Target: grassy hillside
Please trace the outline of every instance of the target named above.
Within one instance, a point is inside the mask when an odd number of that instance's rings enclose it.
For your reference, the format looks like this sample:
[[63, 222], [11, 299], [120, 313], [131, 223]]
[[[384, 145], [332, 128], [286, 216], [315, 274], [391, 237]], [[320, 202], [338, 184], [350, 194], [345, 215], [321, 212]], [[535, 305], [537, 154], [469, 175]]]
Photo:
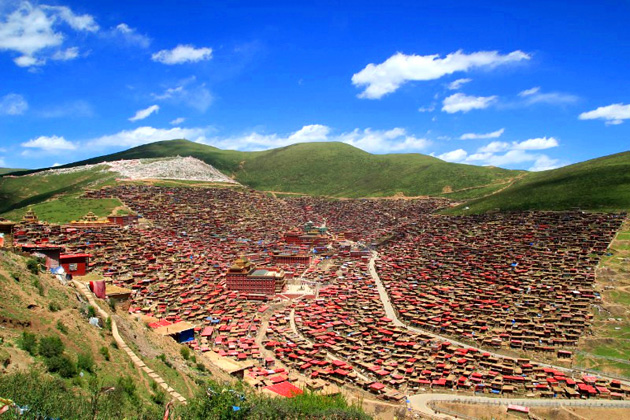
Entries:
[[125, 151], [75, 163], [67, 166], [91, 164], [112, 160], [162, 157], [179, 155], [196, 157], [213, 166], [242, 183], [256, 189], [344, 197], [385, 196], [403, 192], [406, 196], [435, 195], [446, 191], [504, 183], [522, 172], [494, 168], [448, 163], [432, 157], [419, 154], [405, 154], [373, 155], [352, 146], [338, 142], [318, 143], [305, 143], [259, 152], [245, 152], [224, 150], [184, 140], [171, 140], [144, 145]]
[[98, 166], [89, 170], [79, 171], [71, 173], [53, 175], [44, 173], [34, 173], [28, 176], [14, 177], [0, 177], [0, 214], [16, 209], [20, 209], [33, 204], [40, 203], [59, 195], [77, 193], [88, 187], [95, 187], [114, 180], [116, 174], [102, 171]]
[[[485, 198], [475, 199], [451, 211], [455, 212], [480, 213], [495, 209], [503, 211], [532, 210], [541, 209], [556, 210], [576, 208], [600, 211], [630, 210], [630, 152], [621, 153], [591, 160], [553, 170], [533, 173], [529, 173], [504, 190]], [[469, 211], [463, 208], [469, 206]]]
[[20, 171], [24, 171], [24, 169], [6, 168], [0, 168], [0, 175], [7, 174], [13, 172]]

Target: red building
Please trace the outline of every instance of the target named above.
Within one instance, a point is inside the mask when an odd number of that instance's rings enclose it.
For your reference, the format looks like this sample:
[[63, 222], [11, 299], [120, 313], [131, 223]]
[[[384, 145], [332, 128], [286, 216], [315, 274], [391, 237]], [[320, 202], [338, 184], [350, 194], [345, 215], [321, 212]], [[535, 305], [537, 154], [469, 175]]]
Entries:
[[71, 274], [73, 276], [85, 276], [89, 262], [90, 254], [86, 254], [61, 255], [60, 258], [61, 264], [67, 274]]
[[46, 259], [45, 265], [47, 269], [59, 267], [60, 263], [60, 258], [61, 252], [65, 247], [58, 245], [43, 244], [33, 245], [25, 244], [21, 245], [22, 251], [27, 252], [31, 254], [36, 257], [40, 257]]
[[112, 223], [116, 224], [120, 226], [126, 226], [136, 224], [138, 220], [138, 216], [136, 215], [126, 215], [122, 216], [108, 216], [108, 219], [110, 223]]
[[228, 270], [226, 274], [226, 286], [228, 290], [238, 291], [253, 297], [265, 297], [272, 296], [283, 291], [286, 285], [286, 280], [284, 271], [276, 268], [256, 269], [251, 262], [240, 257]]
[[278, 253], [273, 255], [273, 262], [276, 264], [299, 264], [310, 265], [310, 256], [306, 254], [284, 254]]

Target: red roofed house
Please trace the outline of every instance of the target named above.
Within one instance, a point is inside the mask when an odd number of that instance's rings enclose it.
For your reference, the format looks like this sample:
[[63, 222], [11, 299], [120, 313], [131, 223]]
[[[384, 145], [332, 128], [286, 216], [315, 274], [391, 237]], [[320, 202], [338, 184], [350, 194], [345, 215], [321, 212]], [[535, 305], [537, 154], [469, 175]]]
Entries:
[[82, 276], [86, 275], [88, 263], [91, 256], [92, 255], [83, 253], [81, 254], [72, 254], [74, 255], [62, 254], [60, 257], [60, 261], [63, 268], [65, 272], [74, 276]]
[[299, 388], [287, 381], [274, 384], [264, 387], [263, 389], [269, 392], [270, 390], [271, 395], [276, 396], [282, 396], [287, 398], [291, 398], [297, 395], [300, 395], [304, 392]]

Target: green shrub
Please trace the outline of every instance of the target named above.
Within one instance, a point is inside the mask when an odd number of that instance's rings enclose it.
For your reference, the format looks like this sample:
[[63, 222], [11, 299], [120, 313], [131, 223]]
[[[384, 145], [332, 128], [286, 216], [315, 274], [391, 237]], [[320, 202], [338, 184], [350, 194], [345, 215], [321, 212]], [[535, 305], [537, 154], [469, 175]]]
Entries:
[[186, 346], [182, 346], [180, 350], [180, 353], [184, 360], [188, 360], [190, 357], [190, 349]]
[[94, 359], [91, 353], [87, 352], [89, 353], [80, 353], [78, 356], [77, 365], [78, 369], [84, 370], [84, 371], [92, 373], [94, 369]]
[[65, 326], [61, 320], [58, 320], [56, 326], [57, 329], [64, 334], [68, 334], [68, 330], [66, 326]]
[[105, 324], [105, 328], [106, 330], [111, 331], [112, 327], [112, 322], [111, 317], [107, 317], [104, 324]]
[[36, 335], [25, 331], [24, 331], [18, 341], [18, 346], [23, 350], [27, 351], [31, 356], [36, 356], [38, 344]]
[[71, 359], [68, 356], [64, 355], [54, 356], [46, 359], [45, 363], [48, 370], [53, 373], [59, 373], [60, 376], [64, 378], [69, 378], [73, 377], [77, 375], [77, 367]]
[[202, 363], [197, 363], [196, 366], [197, 369], [202, 372], [206, 372], [206, 368], [204, 364]]
[[33, 286], [38, 290], [38, 294], [41, 296], [45, 296], [45, 292], [44, 288], [39, 279], [40, 278], [35, 278], [33, 281]]
[[87, 308], [87, 314], [88, 318], [96, 317], [96, 310], [92, 305], [88, 305]]
[[37, 275], [40, 271], [40, 261], [36, 258], [29, 258], [26, 263], [26, 266], [29, 271], [30, 272], [35, 275]]
[[103, 346], [104, 347], [101, 347], [99, 351], [101, 355], [105, 358], [106, 361], [109, 361], [110, 359], [110, 355], [109, 351], [107, 347]]
[[132, 377], [126, 375], [118, 378], [117, 383], [117, 387], [121, 389], [128, 397], [132, 399], [136, 397], [136, 385]]
[[62, 355], [65, 347], [61, 339], [57, 336], [50, 336], [48, 337], [44, 337], [40, 339], [39, 348], [39, 354], [46, 358], [50, 358]]
[[57, 302], [53, 302], [51, 301], [48, 306], [49, 310], [52, 312], [56, 312], [60, 310], [61, 308], [61, 307]]

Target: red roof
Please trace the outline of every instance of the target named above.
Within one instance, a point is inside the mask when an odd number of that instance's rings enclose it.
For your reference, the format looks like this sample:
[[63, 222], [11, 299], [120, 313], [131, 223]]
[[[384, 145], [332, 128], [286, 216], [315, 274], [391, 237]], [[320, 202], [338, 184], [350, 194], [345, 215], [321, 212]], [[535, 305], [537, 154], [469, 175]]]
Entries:
[[90, 258], [93, 256], [90, 254], [85, 253], [81, 253], [79, 254], [64, 254], [60, 255], [60, 259], [62, 260], [66, 259], [79, 258]]
[[303, 392], [301, 389], [286, 381], [283, 382], [267, 386], [263, 389], [267, 389], [280, 395], [289, 398], [302, 394]]

